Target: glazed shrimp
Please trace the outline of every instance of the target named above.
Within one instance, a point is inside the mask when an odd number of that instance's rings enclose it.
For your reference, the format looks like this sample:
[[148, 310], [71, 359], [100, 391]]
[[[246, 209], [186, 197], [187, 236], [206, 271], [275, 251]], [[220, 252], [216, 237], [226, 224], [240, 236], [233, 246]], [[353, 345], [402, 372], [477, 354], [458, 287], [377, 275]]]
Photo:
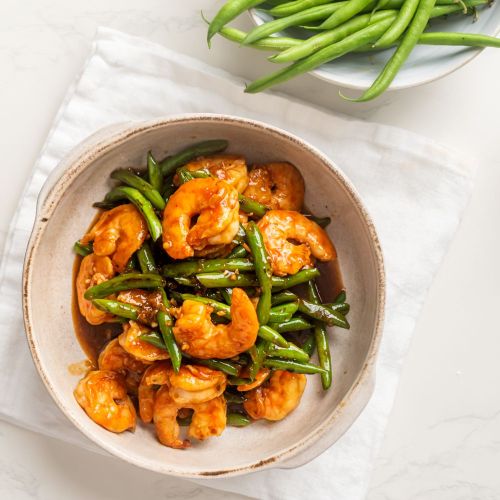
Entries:
[[92, 325], [98, 325], [107, 322], [115, 321], [114, 315], [100, 310], [95, 307], [92, 302], [84, 298], [84, 294], [88, 288], [108, 280], [114, 276], [115, 272], [113, 268], [112, 262], [109, 257], [101, 256], [95, 254], [91, 254], [86, 256], [82, 259], [76, 281], [76, 289], [79, 309], [81, 314], [85, 317], [88, 323]]
[[228, 324], [213, 324], [210, 315], [213, 310], [211, 306], [192, 300], [185, 300], [177, 314], [177, 320], [173, 329], [174, 335], [182, 350], [190, 355], [201, 359], [205, 359], [214, 357], [223, 359], [235, 356], [249, 349], [255, 342], [259, 328], [259, 324], [255, 308], [245, 292], [241, 289], [235, 287], [232, 294], [231, 315], [232, 321]]
[[303, 178], [299, 171], [292, 164], [285, 162], [280, 162], [254, 166], [249, 173], [249, 182], [248, 186], [244, 192], [244, 195], [261, 203], [271, 209], [294, 210], [298, 211], [302, 209], [304, 198], [305, 186]]
[[78, 384], [74, 392], [74, 396], [79, 404], [93, 421], [110, 431], [118, 433], [128, 430], [134, 430], [136, 423], [136, 414], [135, 409], [130, 399], [127, 394], [125, 382], [123, 376], [113, 371], [103, 370], [89, 372]]
[[119, 335], [118, 339], [119, 343], [123, 349], [137, 359], [147, 363], [151, 363], [155, 361], [169, 359], [169, 355], [166, 351], [155, 346], [146, 341], [139, 339], [140, 336], [151, 331], [148, 327], [134, 321], [130, 321], [124, 325], [123, 333]]
[[223, 155], [221, 154], [200, 158], [187, 164], [185, 167], [190, 171], [204, 170], [210, 172], [210, 174], [218, 179], [225, 181], [236, 189], [240, 193], [244, 193], [249, 181], [247, 167], [245, 160], [242, 156], [232, 155]]
[[138, 391], [139, 414], [143, 422], [148, 423], [153, 419], [155, 396], [156, 391], [155, 386], [160, 386], [167, 383], [169, 370], [171, 366], [169, 362], [159, 362], [152, 365], [145, 371], [141, 380]]
[[[224, 181], [211, 178], [194, 179], [182, 185], [178, 189], [170, 198], [163, 214], [163, 248], [172, 258], [181, 259], [190, 257], [210, 245], [222, 245], [230, 243], [238, 231], [239, 221], [238, 217], [239, 203], [237, 190]], [[191, 226], [192, 220], [194, 216], [199, 216], [195, 224]]]
[[262, 234], [265, 246], [270, 258], [273, 274], [280, 276], [297, 273], [302, 268], [313, 264], [311, 255], [322, 261], [329, 261], [336, 258], [336, 251], [326, 232], [317, 224], [298, 212], [283, 210], [269, 210], [257, 224]]
[[306, 376], [302, 374], [293, 373], [285, 371], [275, 370], [271, 376], [268, 383], [255, 389], [246, 393], [246, 400], [243, 405], [248, 414], [254, 419], [264, 419], [274, 421], [280, 420], [284, 418], [298, 406], [306, 385]]
[[[247, 384], [242, 384], [237, 386], [237, 390], [240, 392], [246, 392], [261, 386], [268, 378], [271, 371], [267, 368], [262, 368], [256, 373], [254, 380]], [[240, 374], [240, 377], [246, 378], [247, 374], [246, 372]]]
[[138, 389], [141, 378], [148, 365], [137, 359], [128, 353], [121, 347], [117, 337], [106, 344], [104, 348], [101, 352], [98, 359], [98, 366], [99, 370], [113, 371], [120, 374], [124, 377], [126, 384], [128, 393], [136, 394]]
[[179, 436], [180, 432], [179, 425], [176, 419], [180, 408], [190, 408], [194, 411], [191, 423], [188, 430], [188, 436], [201, 440], [220, 435], [226, 427], [226, 402], [223, 396], [219, 396], [204, 403], [179, 406], [173, 399], [169, 391], [169, 387], [165, 385], [160, 388], [156, 394], [154, 405], [154, 422], [158, 438], [161, 443], [169, 447], [181, 449], [189, 447], [191, 443], [188, 439], [182, 440]]
[[148, 235], [147, 225], [143, 217], [133, 204], [123, 204], [103, 213], [97, 222], [88, 233], [85, 234], [81, 240], [81, 244], [87, 244], [93, 241], [93, 247], [95, 255], [104, 256], [110, 256], [114, 267], [117, 272], [122, 272], [133, 253], [141, 247]]

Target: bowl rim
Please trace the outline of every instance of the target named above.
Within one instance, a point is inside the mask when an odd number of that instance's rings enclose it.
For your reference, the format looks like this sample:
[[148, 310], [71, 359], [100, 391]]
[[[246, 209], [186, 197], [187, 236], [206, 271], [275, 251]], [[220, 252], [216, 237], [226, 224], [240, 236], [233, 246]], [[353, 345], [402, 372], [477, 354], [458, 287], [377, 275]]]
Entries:
[[[345, 410], [350, 401], [355, 399], [361, 392], [364, 386], [373, 381], [376, 358], [381, 339], [384, 319], [386, 286], [383, 254], [374, 224], [359, 195], [351, 182], [335, 163], [316, 148], [298, 137], [282, 129], [257, 120], [223, 114], [201, 113], [194, 113], [138, 122], [128, 122], [124, 128], [108, 134], [96, 143], [86, 145], [91, 136], [78, 145], [67, 154], [49, 176], [45, 184], [53, 182], [45, 196], [44, 189], [40, 192], [35, 219], [25, 255], [22, 279], [22, 302], [25, 333], [35, 366], [43, 382], [52, 398], [63, 413], [86, 437], [103, 449], [129, 463], [156, 472], [179, 477], [202, 478], [226, 477], [240, 475], [276, 466], [297, 455], [314, 443], [323, 435], [334, 427], [337, 419]], [[111, 150], [121, 146], [129, 139], [151, 130], [169, 125], [201, 121], [210, 122], [224, 122], [230, 124], [249, 126], [280, 137], [291, 142], [317, 156], [334, 175], [343, 188], [353, 200], [357, 209], [365, 224], [373, 249], [377, 278], [376, 312], [373, 336], [361, 370], [346, 394], [333, 410], [324, 422], [294, 444], [270, 456], [244, 466], [230, 467], [215, 471], [206, 471], [188, 472], [176, 470], [176, 465], [147, 463], [130, 456], [106, 441], [96, 437], [92, 431], [85, 428], [80, 424], [80, 418], [73, 417], [53, 386], [38, 354], [37, 334], [32, 323], [31, 305], [32, 299], [31, 285], [32, 263], [45, 229], [47, 220], [56, 209], [69, 184], [89, 167], [95, 160]], [[346, 429], [352, 425], [358, 414], [347, 426]], [[104, 127], [103, 131], [108, 132], [109, 127]], [[57, 174], [55, 181], [50, 177]], [[369, 401], [369, 395], [363, 406]], [[325, 450], [320, 450], [315, 456]]]
[[[468, 49], [469, 54], [455, 65], [447, 69], [443, 72], [421, 80], [408, 83], [396, 83], [393, 81], [387, 89], [387, 92], [406, 89], [421, 86], [436, 81], [457, 71], [477, 57], [486, 47], [477, 47], [457, 46], [457, 48]], [[369, 86], [349, 82], [348, 80], [342, 78], [331, 76], [327, 76], [327, 72], [321, 69], [322, 65], [318, 68], [310, 71], [306, 73], [322, 81], [336, 85], [342, 88], [357, 90], [367, 90]], [[257, 26], [265, 23], [257, 12], [258, 8], [250, 8], [248, 13], [253, 23]], [[497, 36], [500, 32], [500, 21], [491, 34], [491, 36]], [[489, 9], [494, 6], [488, 6]]]

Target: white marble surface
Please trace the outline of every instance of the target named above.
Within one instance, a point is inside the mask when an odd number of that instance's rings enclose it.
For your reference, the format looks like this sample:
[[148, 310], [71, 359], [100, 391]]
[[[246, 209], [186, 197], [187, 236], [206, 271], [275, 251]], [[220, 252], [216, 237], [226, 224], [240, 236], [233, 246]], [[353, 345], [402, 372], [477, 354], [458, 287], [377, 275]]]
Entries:
[[[500, 273], [500, 233], [497, 229], [497, 215], [500, 211], [500, 143], [498, 136], [500, 121], [500, 100], [497, 90], [500, 79], [500, 53], [489, 48], [469, 65], [443, 80], [420, 88], [385, 95], [375, 103], [355, 105], [339, 100], [336, 88], [306, 76], [283, 87], [287, 92], [320, 105], [361, 118], [402, 126], [434, 138], [481, 160], [476, 188], [458, 235], [436, 279], [423, 312], [405, 366], [380, 457], [376, 464], [368, 499], [485, 500], [500, 499], [500, 392], [497, 382], [500, 376], [500, 340], [497, 316]], [[213, 3], [208, 0], [173, 1], [157, 0], [88, 0], [79, 3], [60, 0], [1, 0], [0, 5], [0, 133], [2, 208], [0, 215], [0, 246], [5, 240], [6, 231], [25, 182], [66, 89], [84, 63], [96, 26], [108, 26], [151, 39], [244, 76], [254, 77], [269, 69], [262, 54], [235, 47], [222, 40], [215, 41], [212, 52], [206, 49], [203, 24], [199, 20], [199, 10], [214, 11]], [[123, 499], [143, 497], [211, 499], [237, 497], [157, 475], [0, 423], [0, 499], [45, 499]]]

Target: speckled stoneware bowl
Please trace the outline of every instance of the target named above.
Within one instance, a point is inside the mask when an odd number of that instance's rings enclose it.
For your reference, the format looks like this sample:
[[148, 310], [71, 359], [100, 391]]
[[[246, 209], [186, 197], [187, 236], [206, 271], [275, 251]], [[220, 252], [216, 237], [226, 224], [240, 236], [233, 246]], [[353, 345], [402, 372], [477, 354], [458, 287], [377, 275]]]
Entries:
[[[331, 160], [300, 139], [280, 129], [250, 120], [220, 115], [186, 115], [152, 122], [113, 126], [99, 132], [87, 140], [66, 158], [48, 180], [40, 196], [34, 228], [26, 255], [23, 284], [23, 300], [26, 334], [36, 366], [49, 392], [66, 416], [90, 439], [112, 454], [138, 466], [158, 472], [184, 477], [212, 477], [236, 475], [273, 467], [296, 467], [314, 458], [334, 443], [354, 421], [370, 398], [374, 382], [374, 365], [381, 334], [384, 308], [384, 276], [382, 254], [373, 224], [352, 184]], [[92, 203], [103, 198], [110, 186], [108, 175], [118, 167], [144, 164], [146, 151], [152, 150], [158, 158], [196, 142], [224, 137], [230, 144], [228, 151], [245, 155], [249, 163], [287, 159], [299, 168], [306, 180], [306, 204], [314, 214], [331, 216], [333, 220], [328, 231], [338, 250], [343, 276], [352, 308], [349, 317], [352, 327], [350, 331], [335, 329], [331, 332], [333, 351], [333, 387], [324, 393], [318, 376], [308, 376], [308, 383], [300, 405], [288, 418], [278, 423], [257, 422], [245, 429], [227, 428], [221, 437], [194, 443], [189, 450], [174, 450], [160, 445], [155, 438], [153, 427], [139, 424], [135, 433], [112, 434], [88, 418], [72, 396], [79, 377], [70, 374], [68, 367], [84, 358], [84, 354], [74, 334], [71, 310], [73, 243], [80, 238], [95, 215]], [[322, 288], [328, 293], [328, 280], [323, 276]]]

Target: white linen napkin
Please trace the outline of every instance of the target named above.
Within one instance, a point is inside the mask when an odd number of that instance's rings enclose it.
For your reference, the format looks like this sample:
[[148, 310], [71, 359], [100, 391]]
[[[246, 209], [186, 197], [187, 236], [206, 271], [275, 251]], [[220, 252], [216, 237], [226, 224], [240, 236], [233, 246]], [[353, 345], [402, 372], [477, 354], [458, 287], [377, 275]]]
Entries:
[[20, 303], [22, 263], [34, 216], [37, 195], [46, 177], [68, 151], [90, 134], [111, 123], [152, 118], [188, 112], [208, 112], [232, 114], [258, 119], [286, 129], [309, 141], [333, 159], [353, 181], [374, 219], [385, 255], [388, 285], [386, 323], [377, 364], [377, 385], [370, 403], [350, 430], [324, 454], [297, 470], [269, 470], [242, 477], [210, 480], [209, 486], [265, 499], [333, 498], [337, 500], [354, 500], [364, 498], [372, 464], [380, 445], [397, 386], [402, 363], [425, 295], [457, 227], [470, 193], [475, 168], [473, 163], [425, 138], [400, 129], [346, 119], [277, 94], [244, 95], [242, 81], [202, 63], [144, 40], [107, 29], [99, 29], [91, 55], [81, 75], [67, 94], [12, 222], [0, 269], [0, 417], [18, 425], [91, 449], [97, 450], [60, 412], [44, 388], [34, 368], [24, 336]]

